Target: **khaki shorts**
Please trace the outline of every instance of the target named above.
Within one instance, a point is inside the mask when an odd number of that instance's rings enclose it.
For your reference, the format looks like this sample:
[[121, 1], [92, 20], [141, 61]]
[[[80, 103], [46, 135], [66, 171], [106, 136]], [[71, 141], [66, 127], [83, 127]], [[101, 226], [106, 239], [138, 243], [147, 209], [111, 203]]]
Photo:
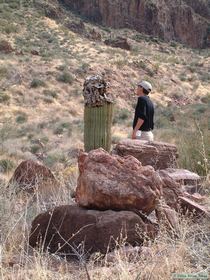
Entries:
[[154, 141], [154, 136], [152, 132], [153, 131], [137, 131], [136, 135], [136, 139], [140, 140], [153, 141]]

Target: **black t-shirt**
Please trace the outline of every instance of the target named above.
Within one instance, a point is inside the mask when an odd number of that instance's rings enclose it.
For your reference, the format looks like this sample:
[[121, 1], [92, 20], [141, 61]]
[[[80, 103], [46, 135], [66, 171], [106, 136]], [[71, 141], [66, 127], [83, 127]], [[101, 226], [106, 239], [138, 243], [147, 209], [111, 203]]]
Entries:
[[133, 123], [133, 129], [134, 129], [137, 123], [138, 119], [139, 118], [144, 120], [144, 122], [142, 126], [141, 126], [139, 130], [144, 131], [149, 131], [153, 129], [154, 127], [154, 107], [152, 102], [149, 97], [150, 96], [144, 95], [146, 96], [140, 96], [138, 99], [137, 105], [136, 106], [134, 118]]

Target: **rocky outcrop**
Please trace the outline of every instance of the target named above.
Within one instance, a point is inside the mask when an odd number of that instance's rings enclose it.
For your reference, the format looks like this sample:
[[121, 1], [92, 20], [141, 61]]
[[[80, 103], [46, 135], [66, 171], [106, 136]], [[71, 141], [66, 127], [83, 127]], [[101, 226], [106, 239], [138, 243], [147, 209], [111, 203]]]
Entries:
[[[157, 36], [167, 41], [176, 40], [192, 47], [208, 47], [208, 43], [207, 39], [210, 22], [209, 7], [208, 1], [180, 0], [159, 0], [155, 1], [139, 0], [91, 0], [87, 1], [81, 0], [59, 0], [62, 2], [72, 10], [94, 22], [114, 28], [132, 28], [136, 30], [153, 36]], [[202, 6], [201, 4], [195, 2], [202, 2]]]
[[31, 160], [28, 160], [21, 162], [19, 166], [16, 169], [12, 177], [9, 182], [9, 186], [14, 185], [17, 191], [20, 190], [25, 190], [29, 192], [33, 192], [35, 188], [39, 188], [42, 186], [47, 185], [51, 187], [55, 187], [59, 184], [58, 183], [50, 169], [49, 169], [45, 166]]
[[139, 161], [130, 155], [123, 158], [115, 155], [113, 156], [101, 149], [97, 149], [90, 152], [81, 154], [79, 158], [79, 170], [80, 172], [76, 192], [76, 200], [79, 205], [84, 207], [96, 209], [115, 209], [120, 210], [137, 209], [141, 210], [145, 213], [150, 213], [155, 209], [156, 201], [160, 198], [161, 192], [161, 187], [162, 183], [159, 176], [150, 165], [143, 167]]
[[61, 206], [39, 215], [35, 219], [32, 223], [31, 234], [30, 233], [29, 243], [33, 248], [42, 245], [42, 249], [47, 249], [52, 253], [64, 253], [71, 257], [75, 257], [78, 258], [78, 255], [89, 254], [96, 252], [100, 252], [104, 254], [108, 251], [113, 249], [122, 242], [135, 246], [136, 245], [142, 244], [146, 236], [152, 239], [156, 236], [158, 229], [157, 225], [149, 221], [145, 221], [139, 216], [133, 212], [123, 211], [117, 212], [109, 210], [105, 211], [88, 210], [74, 205], [67, 205], [65, 206]]
[[131, 46], [128, 41], [127, 38], [119, 37], [112, 39], [108, 39], [104, 41], [105, 44], [111, 46], [115, 48], [119, 48], [127, 50], [131, 50]]
[[138, 159], [144, 166], [146, 165], [150, 165], [154, 167], [156, 169], [165, 169], [170, 167], [173, 168], [177, 166], [176, 160], [178, 156], [177, 150], [176, 146], [171, 144], [160, 142], [151, 142], [138, 140], [127, 139], [120, 141], [115, 147], [112, 154], [118, 154], [116, 155], [122, 156], [131, 155]]
[[[165, 203], [172, 209], [173, 209], [178, 212], [181, 210], [183, 213], [190, 212], [198, 216], [199, 215], [206, 216], [210, 217], [209, 216], [208, 210], [204, 207], [198, 204], [197, 201], [200, 202], [202, 201], [203, 197], [198, 197], [194, 195], [191, 195], [185, 192], [185, 190], [181, 184], [177, 182], [172, 178], [171, 178], [165, 170], [162, 170], [158, 172], [162, 180], [162, 197]], [[158, 209], [158, 207], [155, 208]]]

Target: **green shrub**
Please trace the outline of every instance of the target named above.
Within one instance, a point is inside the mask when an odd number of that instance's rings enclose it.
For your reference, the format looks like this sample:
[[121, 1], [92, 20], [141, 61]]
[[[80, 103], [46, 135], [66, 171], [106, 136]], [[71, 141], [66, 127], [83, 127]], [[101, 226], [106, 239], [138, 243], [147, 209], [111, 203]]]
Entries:
[[0, 66], [0, 80], [7, 77], [8, 73], [8, 68], [4, 66]]
[[193, 129], [186, 129], [182, 131], [181, 130], [177, 136], [179, 156], [179, 163], [180, 167], [193, 171], [199, 174], [199, 175], [206, 176], [209, 172], [210, 170], [209, 155], [210, 140], [209, 142], [210, 136], [209, 131], [205, 128], [199, 129], [194, 126]]
[[65, 122], [64, 123], [60, 123], [54, 131], [54, 134], [62, 134], [66, 131], [71, 134], [72, 129], [71, 127], [71, 123]]
[[57, 81], [69, 84], [72, 84], [74, 80], [74, 77], [69, 73], [65, 71], [64, 72], [58, 75], [57, 77]]
[[3, 174], [4, 173], [11, 171], [15, 166], [14, 162], [9, 159], [1, 159], [0, 162], [0, 170]]
[[116, 109], [113, 120], [113, 124], [115, 124], [120, 123], [120, 124], [125, 122], [126, 121], [131, 117], [131, 113], [128, 109], [124, 108], [122, 109]]
[[53, 90], [44, 90], [43, 93], [46, 97], [47, 96], [54, 98], [57, 98], [58, 96], [57, 92]]
[[44, 87], [45, 86], [45, 82], [44, 81], [37, 78], [34, 78], [31, 83], [30, 86], [32, 88]]
[[27, 121], [28, 118], [26, 114], [24, 113], [22, 113], [16, 117], [16, 122], [21, 124]]
[[35, 154], [40, 151], [40, 148], [42, 148], [38, 145], [34, 145], [30, 147], [30, 149], [31, 153]]
[[2, 28], [3, 30], [2, 31], [8, 34], [14, 33], [18, 33], [19, 29], [20, 28], [16, 25], [12, 23], [7, 23], [7, 25]]
[[9, 101], [10, 100], [10, 96], [8, 94], [1, 92], [0, 93], [0, 103], [5, 103]]

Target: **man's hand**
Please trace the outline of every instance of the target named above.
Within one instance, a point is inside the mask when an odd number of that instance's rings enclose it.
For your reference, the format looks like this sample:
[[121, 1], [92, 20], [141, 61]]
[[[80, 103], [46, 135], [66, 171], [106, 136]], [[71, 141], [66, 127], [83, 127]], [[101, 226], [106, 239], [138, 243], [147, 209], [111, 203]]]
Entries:
[[138, 119], [137, 123], [133, 131], [132, 135], [132, 139], [137, 139], [136, 136], [137, 131], [138, 131], [144, 122], [144, 120], [139, 118]]
[[132, 139], [136, 139], [136, 131], [133, 131], [132, 135]]

